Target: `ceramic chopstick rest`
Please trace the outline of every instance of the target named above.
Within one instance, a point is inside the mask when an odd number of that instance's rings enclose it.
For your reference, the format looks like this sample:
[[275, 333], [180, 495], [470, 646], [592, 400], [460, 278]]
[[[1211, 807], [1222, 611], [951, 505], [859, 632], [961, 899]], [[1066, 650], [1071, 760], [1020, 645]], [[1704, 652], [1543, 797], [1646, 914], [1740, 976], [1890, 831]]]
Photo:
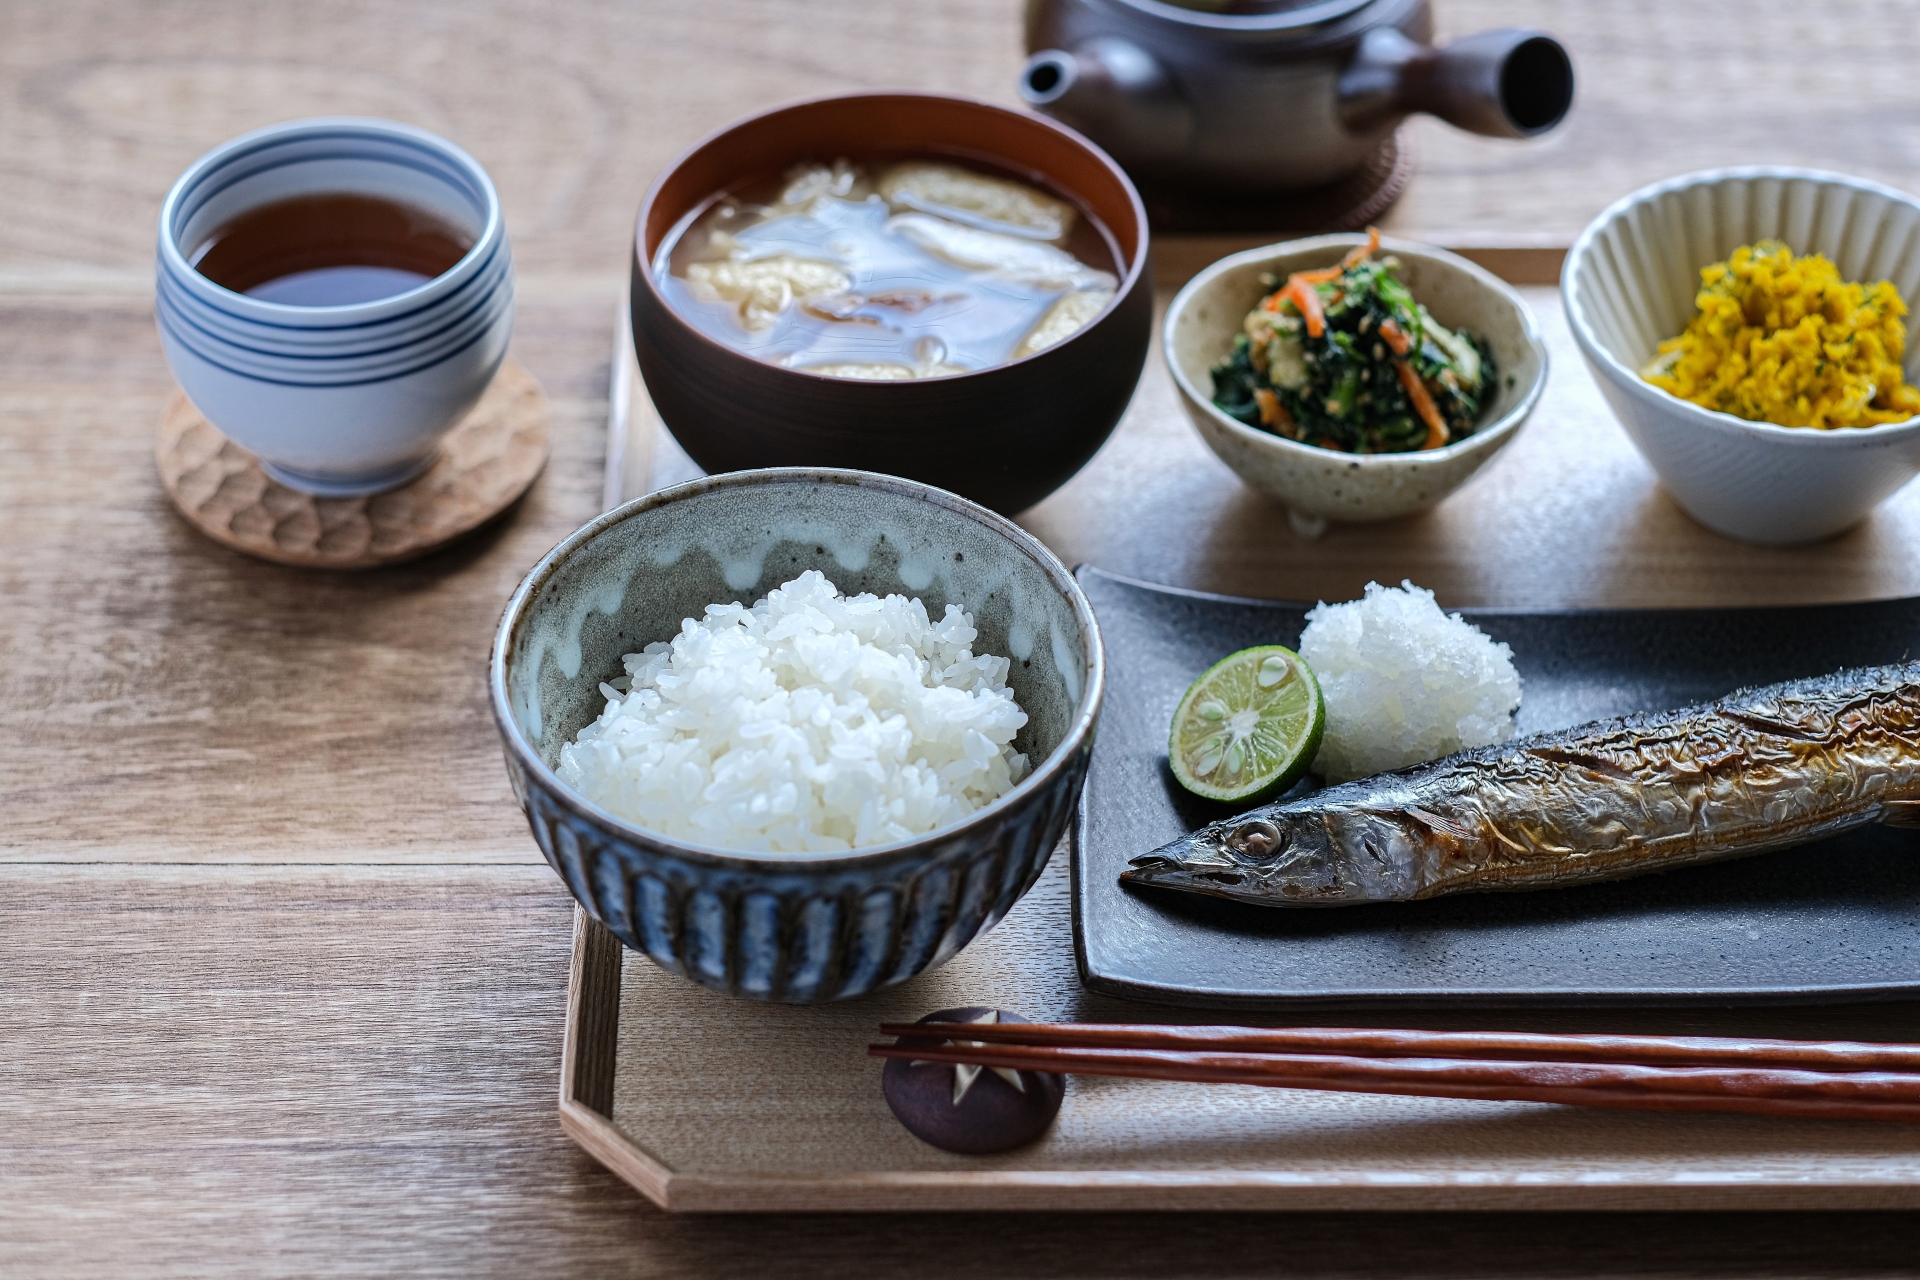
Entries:
[[[936, 1063], [894, 1058], [887, 1061], [882, 1074], [883, 1093], [897, 1120], [918, 1138], [937, 1148], [961, 1154], [990, 1154], [1031, 1144], [1049, 1129], [1063, 1102], [1065, 1077], [1051, 1073]], [[964, 1024], [988, 1022], [1025, 1023], [1020, 1015], [987, 1007], [967, 1007], [937, 1011], [918, 1020], [921, 1025], [938, 1026], [952, 1034], [900, 1039], [901, 1046], [965, 1043]]]

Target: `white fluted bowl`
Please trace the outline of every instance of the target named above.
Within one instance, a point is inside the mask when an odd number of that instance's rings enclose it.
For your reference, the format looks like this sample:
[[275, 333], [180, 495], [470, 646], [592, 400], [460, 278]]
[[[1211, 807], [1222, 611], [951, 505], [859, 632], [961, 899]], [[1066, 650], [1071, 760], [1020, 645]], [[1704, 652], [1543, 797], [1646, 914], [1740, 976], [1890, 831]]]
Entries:
[[[1701, 269], [1760, 239], [1778, 238], [1797, 254], [1824, 253], [1847, 280], [1891, 280], [1910, 305], [1920, 297], [1920, 200], [1888, 187], [1835, 174], [1788, 168], [1733, 168], [1686, 175], [1644, 188], [1609, 206], [1581, 235], [1568, 255], [1560, 285], [1572, 333], [1616, 417], [1680, 506], [1699, 522], [1730, 537], [1764, 544], [1800, 544], [1836, 534], [1862, 519], [1920, 472], [1920, 418], [1883, 426], [1823, 430], [1754, 423], [1684, 401], [1643, 381], [1636, 372], [1654, 356], [1660, 341], [1678, 335], [1694, 315]], [[1904, 367], [1908, 382], [1920, 375], [1920, 345], [1909, 344]]]

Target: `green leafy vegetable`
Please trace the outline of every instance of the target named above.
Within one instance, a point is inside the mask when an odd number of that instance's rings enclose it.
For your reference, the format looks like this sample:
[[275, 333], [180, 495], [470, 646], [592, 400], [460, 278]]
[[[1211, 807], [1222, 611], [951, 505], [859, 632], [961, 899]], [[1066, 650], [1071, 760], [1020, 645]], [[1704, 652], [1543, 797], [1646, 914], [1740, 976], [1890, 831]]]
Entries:
[[[1298, 274], [1277, 286], [1248, 317], [1228, 356], [1212, 369], [1215, 405], [1239, 421], [1301, 442], [1354, 453], [1404, 452], [1437, 447], [1471, 434], [1499, 379], [1491, 351], [1479, 336], [1449, 330], [1434, 320], [1397, 275], [1398, 259], [1373, 257], [1378, 235], [1362, 250], [1356, 250], [1339, 269]], [[1318, 298], [1318, 315], [1303, 314], [1300, 304]]]

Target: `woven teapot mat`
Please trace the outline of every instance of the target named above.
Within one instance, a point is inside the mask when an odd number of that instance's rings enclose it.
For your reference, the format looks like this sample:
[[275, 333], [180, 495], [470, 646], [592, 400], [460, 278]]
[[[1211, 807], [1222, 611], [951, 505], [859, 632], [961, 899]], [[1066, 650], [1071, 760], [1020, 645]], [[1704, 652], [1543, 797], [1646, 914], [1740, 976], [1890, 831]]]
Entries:
[[1404, 132], [1389, 136], [1362, 169], [1340, 180], [1315, 188], [1286, 192], [1227, 192], [1166, 184], [1140, 183], [1141, 194], [1154, 233], [1220, 234], [1270, 232], [1318, 232], [1359, 230], [1383, 216], [1406, 189], [1415, 169], [1414, 147]]
[[255, 456], [222, 434], [177, 390], [157, 428], [156, 458], [165, 489], [187, 521], [212, 539], [240, 551], [278, 563], [314, 568], [355, 569], [394, 564], [423, 555], [471, 532], [503, 512], [528, 489], [545, 464], [552, 438], [547, 402], [539, 383], [520, 365], [508, 359], [473, 410], [443, 439], [439, 458], [424, 474], [400, 488], [365, 497], [323, 498], [288, 488], [267, 476]]

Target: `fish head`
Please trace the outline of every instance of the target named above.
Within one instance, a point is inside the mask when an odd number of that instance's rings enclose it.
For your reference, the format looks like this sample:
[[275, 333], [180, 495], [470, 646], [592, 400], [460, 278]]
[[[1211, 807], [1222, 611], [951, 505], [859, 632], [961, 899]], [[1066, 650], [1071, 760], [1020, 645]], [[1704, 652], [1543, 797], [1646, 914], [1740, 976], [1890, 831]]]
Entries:
[[1293, 812], [1265, 810], [1213, 823], [1148, 854], [1133, 859], [1120, 877], [1122, 882], [1274, 904], [1329, 905], [1372, 899], [1354, 894], [1337, 825], [1323, 812]]

